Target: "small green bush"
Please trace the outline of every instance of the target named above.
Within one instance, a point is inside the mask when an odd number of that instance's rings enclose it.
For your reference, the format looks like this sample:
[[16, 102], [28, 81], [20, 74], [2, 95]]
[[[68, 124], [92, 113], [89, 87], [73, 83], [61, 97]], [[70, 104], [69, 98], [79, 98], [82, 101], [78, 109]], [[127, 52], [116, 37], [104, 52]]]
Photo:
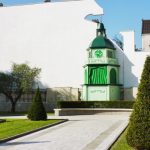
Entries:
[[6, 122], [6, 120], [4, 119], [0, 119], [0, 123]]
[[139, 83], [137, 98], [133, 108], [133, 111], [131, 115], [129, 125], [127, 134], [126, 138], [129, 145], [137, 150], [150, 150], [150, 56], [148, 56], [145, 63], [143, 72], [141, 78], [140, 85]]
[[31, 120], [35, 121], [42, 120], [47, 120], [47, 114], [45, 110], [44, 106], [42, 102], [41, 95], [39, 89], [39, 87], [36, 92], [30, 108], [28, 114], [28, 116], [27, 117]]
[[57, 106], [59, 108], [132, 108], [132, 107], [134, 103], [134, 101], [128, 101], [120, 100], [118, 101], [58, 101]]

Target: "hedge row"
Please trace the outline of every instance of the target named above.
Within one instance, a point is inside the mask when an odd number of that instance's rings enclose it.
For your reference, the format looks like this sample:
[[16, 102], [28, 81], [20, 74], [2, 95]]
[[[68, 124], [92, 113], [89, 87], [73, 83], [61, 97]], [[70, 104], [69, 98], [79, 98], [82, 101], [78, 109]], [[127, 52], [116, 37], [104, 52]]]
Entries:
[[58, 101], [57, 106], [59, 108], [129, 108], [129, 109], [133, 107], [134, 101], [130, 101], [120, 100], [118, 101]]

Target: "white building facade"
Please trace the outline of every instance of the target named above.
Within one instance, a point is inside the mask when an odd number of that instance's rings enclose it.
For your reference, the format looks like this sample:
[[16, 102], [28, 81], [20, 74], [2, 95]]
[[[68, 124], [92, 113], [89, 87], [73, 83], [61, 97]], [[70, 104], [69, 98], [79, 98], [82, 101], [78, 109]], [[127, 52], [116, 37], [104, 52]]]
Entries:
[[[96, 36], [95, 34], [96, 24], [89, 22], [84, 19], [87, 14], [103, 14], [103, 9], [93, 0], [81, 0], [77, 1], [56, 2], [22, 6], [0, 7], [0, 53], [1, 51], [0, 60], [0, 71], [9, 71], [10, 68], [13, 62], [18, 63], [27, 63], [31, 66], [38, 67], [42, 69], [40, 81], [41, 83], [41, 88], [64, 87], [74, 87], [81, 88], [81, 84], [83, 83], [83, 69], [84, 61], [86, 61], [86, 50], [92, 39]], [[134, 31], [129, 31], [125, 32], [121, 32], [124, 45], [123, 50], [112, 41], [117, 49], [116, 52], [116, 56], [119, 62], [120, 67], [119, 74], [120, 74], [119, 81], [122, 85], [122, 99], [130, 100], [136, 97], [137, 90], [146, 56], [150, 54], [150, 50], [146, 47], [141, 51], [136, 51], [135, 48]]]
[[56, 2], [37, 4], [20, 6], [2, 7], [0, 9], [0, 49], [1, 53], [0, 58], [0, 71], [5, 71], [9, 70], [13, 62], [18, 63], [22, 63], [27, 62], [30, 66], [34, 66], [38, 67], [42, 69], [41, 76], [40, 80], [42, 84], [41, 87], [45, 88], [50, 87], [71, 87], [79, 87], [82, 83], [83, 79], [82, 66], [84, 62], [86, 55], [85, 50], [87, 47], [87, 45], [95, 35], [95, 31], [96, 25], [89, 22], [84, 19], [87, 14], [103, 14], [103, 9], [93, 0], [83, 0], [77, 1]]
[[120, 82], [123, 86], [123, 99], [127, 100], [131, 100], [136, 98], [137, 91], [138, 85], [140, 81], [141, 76], [143, 69], [144, 64], [147, 56], [150, 55], [150, 51], [148, 49], [147, 51], [141, 50], [137, 51], [135, 48], [135, 40], [134, 31], [127, 31], [119, 33], [122, 35], [123, 39], [123, 50], [121, 50], [118, 46], [117, 55], [120, 66]]

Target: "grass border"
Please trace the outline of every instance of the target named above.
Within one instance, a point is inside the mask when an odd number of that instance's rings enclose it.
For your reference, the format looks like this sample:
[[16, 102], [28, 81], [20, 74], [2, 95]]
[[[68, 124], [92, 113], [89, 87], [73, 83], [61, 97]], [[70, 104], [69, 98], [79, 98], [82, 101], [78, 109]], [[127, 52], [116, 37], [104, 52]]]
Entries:
[[16, 139], [30, 134], [33, 133], [37, 132], [38, 131], [42, 131], [40, 130], [46, 129], [50, 127], [52, 127], [56, 125], [58, 125], [65, 122], [70, 121], [67, 119], [53, 119], [56, 120], [63, 120], [56, 123], [54, 123], [38, 128], [24, 133], [18, 134], [14, 136], [8, 137], [10, 138], [5, 138], [1, 140], [0, 139], [0, 144], [3, 143]]
[[125, 131], [128, 127], [128, 124], [125, 129], [124, 127], [124, 129], [120, 134], [119, 136], [118, 134], [118, 136], [111, 145], [108, 149], [108, 150], [112, 150], [111, 149], [116, 142], [118, 141], [121, 136]]

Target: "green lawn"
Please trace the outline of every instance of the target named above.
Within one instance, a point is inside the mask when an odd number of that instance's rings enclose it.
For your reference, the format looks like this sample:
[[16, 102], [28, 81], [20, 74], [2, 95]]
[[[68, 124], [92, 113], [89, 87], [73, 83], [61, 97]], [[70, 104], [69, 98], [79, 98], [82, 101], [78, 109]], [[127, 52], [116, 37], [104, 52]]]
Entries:
[[112, 147], [110, 150], [135, 150], [132, 148], [127, 144], [126, 137], [127, 129], [116, 142]]
[[27, 119], [6, 119], [6, 122], [2, 123], [0, 123], [0, 140], [6, 138], [22, 133], [24, 133], [30, 131], [34, 129], [36, 129], [43, 126], [54, 123], [61, 121], [59, 120], [55, 120], [39, 121], [31, 121]]

